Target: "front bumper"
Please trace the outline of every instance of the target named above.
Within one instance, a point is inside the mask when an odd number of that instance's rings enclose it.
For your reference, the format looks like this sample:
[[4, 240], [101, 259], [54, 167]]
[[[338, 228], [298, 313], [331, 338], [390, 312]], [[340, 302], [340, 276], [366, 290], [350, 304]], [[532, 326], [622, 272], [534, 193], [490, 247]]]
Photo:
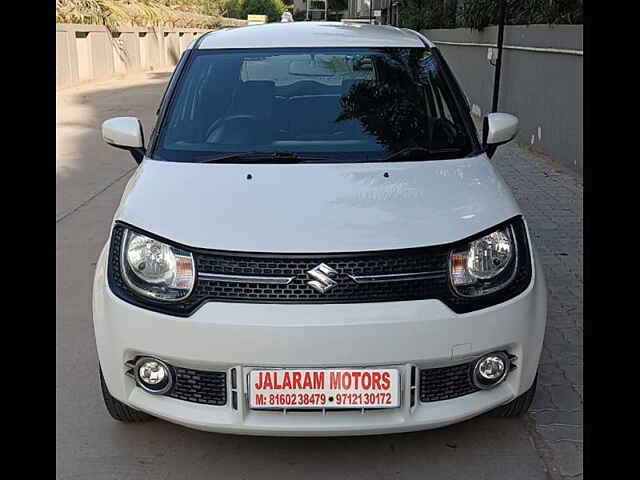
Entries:
[[[99, 359], [108, 389], [115, 398], [135, 408], [172, 422], [203, 430], [244, 434], [310, 436], [315, 435], [359, 435], [399, 432], [435, 428], [467, 419], [506, 403], [524, 392], [532, 385], [541, 351], [546, 321], [546, 287], [539, 263], [535, 258], [532, 283], [522, 294], [502, 304], [465, 314], [456, 314], [438, 300], [429, 300], [357, 304], [302, 305], [256, 304], [209, 302], [188, 318], [179, 318], [135, 307], [116, 297], [107, 286], [105, 248], [98, 262], [93, 291], [93, 317]], [[308, 412], [298, 411], [255, 411], [248, 408], [245, 380], [250, 367], [357, 367], [361, 366], [398, 366], [401, 370], [401, 408], [385, 410]], [[147, 393], [125, 374], [125, 363], [139, 355], [156, 356], [175, 366], [211, 371], [229, 371], [234, 367], [241, 373], [237, 388], [238, 404], [235, 410], [229, 400], [225, 406], [204, 405]], [[418, 395], [411, 407], [410, 368], [432, 368], [465, 363], [481, 354], [503, 349], [517, 357], [516, 367], [498, 387], [443, 401], [421, 403]]]

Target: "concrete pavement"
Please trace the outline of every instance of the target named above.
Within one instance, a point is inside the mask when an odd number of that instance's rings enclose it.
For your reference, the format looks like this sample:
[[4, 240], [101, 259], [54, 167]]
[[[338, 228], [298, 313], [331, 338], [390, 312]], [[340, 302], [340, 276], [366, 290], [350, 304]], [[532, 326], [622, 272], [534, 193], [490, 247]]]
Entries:
[[126, 152], [103, 145], [99, 131], [101, 122], [111, 116], [130, 115], [141, 117], [146, 135], [150, 133], [161, 94], [168, 77], [166, 73], [150, 73], [58, 92], [57, 139], [56, 259], [57, 263], [57, 367], [56, 371], [57, 415], [57, 478], [128, 479], [251, 479], [255, 478], [446, 479], [555, 479], [580, 477], [581, 429], [578, 417], [582, 386], [578, 374], [581, 351], [581, 314], [578, 310], [580, 278], [579, 223], [571, 221], [577, 213], [579, 189], [571, 175], [555, 171], [542, 159], [511, 145], [500, 149], [494, 161], [515, 191], [537, 236], [536, 240], [545, 262], [550, 290], [550, 327], [543, 357], [540, 394], [536, 399], [533, 413], [525, 420], [492, 419], [484, 416], [454, 426], [436, 430], [386, 436], [299, 439], [232, 436], [194, 431], [162, 421], [127, 426], [111, 420], [103, 406], [97, 379], [97, 360], [91, 320], [91, 283], [96, 259], [107, 237], [110, 221], [135, 162]]

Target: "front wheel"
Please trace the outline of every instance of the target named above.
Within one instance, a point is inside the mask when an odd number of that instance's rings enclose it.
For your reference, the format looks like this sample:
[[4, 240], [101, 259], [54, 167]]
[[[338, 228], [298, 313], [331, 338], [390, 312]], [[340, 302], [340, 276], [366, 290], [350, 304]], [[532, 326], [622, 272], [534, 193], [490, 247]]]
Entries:
[[134, 409], [121, 402], [112, 396], [109, 392], [104, 379], [101, 368], [100, 369], [100, 378], [103, 400], [108, 412], [114, 419], [125, 423], [144, 422], [155, 419], [151, 415]]
[[490, 416], [496, 418], [509, 418], [522, 417], [527, 412], [531, 405], [535, 395], [538, 375], [537, 371], [531, 388], [518, 397], [508, 403], [497, 408], [488, 413]]

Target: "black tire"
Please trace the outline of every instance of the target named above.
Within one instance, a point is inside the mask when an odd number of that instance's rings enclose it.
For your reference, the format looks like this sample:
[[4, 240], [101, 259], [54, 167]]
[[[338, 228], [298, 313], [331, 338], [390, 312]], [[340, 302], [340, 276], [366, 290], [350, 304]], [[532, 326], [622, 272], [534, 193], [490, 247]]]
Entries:
[[532, 385], [525, 393], [510, 402], [495, 409], [488, 413], [490, 416], [496, 418], [515, 418], [524, 416], [531, 405], [535, 395], [538, 375], [537, 372]]
[[126, 423], [145, 422], [155, 419], [151, 415], [134, 409], [126, 405], [115, 398], [108, 391], [101, 369], [100, 370], [100, 377], [101, 387], [104, 403], [108, 412], [114, 419]]

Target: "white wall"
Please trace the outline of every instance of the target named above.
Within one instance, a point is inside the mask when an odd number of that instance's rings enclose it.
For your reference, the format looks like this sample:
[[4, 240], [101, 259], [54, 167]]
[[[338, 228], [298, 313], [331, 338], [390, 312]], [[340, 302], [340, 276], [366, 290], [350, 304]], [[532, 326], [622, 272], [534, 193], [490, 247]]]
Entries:
[[[70, 24], [56, 24], [56, 88], [59, 89], [90, 81], [108, 78], [116, 74], [157, 69], [175, 65], [181, 54], [192, 40], [209, 31], [205, 29], [179, 28], [118, 27], [115, 32], [100, 25]], [[226, 26], [232, 27], [247, 25], [245, 20], [225, 19]]]

